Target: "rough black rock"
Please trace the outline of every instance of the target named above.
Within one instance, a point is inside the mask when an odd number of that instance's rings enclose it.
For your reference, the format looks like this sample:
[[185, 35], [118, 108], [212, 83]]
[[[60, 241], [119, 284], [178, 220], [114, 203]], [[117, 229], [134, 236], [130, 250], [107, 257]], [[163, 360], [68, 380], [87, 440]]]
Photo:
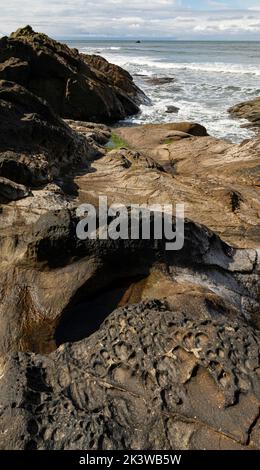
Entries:
[[64, 118], [76, 120], [99, 122], [115, 121], [137, 113], [139, 104], [147, 99], [144, 93], [135, 85], [131, 76], [121, 68], [108, 63], [105, 59], [80, 54], [76, 49], [71, 49], [67, 46], [51, 39], [46, 35], [34, 32], [31, 27], [27, 26], [18, 30], [9, 37], [3, 37], [0, 41], [0, 78], [18, 83], [37, 95], [47, 100], [55, 112]]
[[0, 81], [0, 176], [7, 178], [19, 184], [36, 187], [45, 184], [54, 178], [63, 174], [68, 170], [71, 172], [73, 166], [83, 164], [87, 165], [89, 160], [99, 154], [85, 138], [74, 131], [52, 111], [49, 105], [23, 87], [13, 82]]

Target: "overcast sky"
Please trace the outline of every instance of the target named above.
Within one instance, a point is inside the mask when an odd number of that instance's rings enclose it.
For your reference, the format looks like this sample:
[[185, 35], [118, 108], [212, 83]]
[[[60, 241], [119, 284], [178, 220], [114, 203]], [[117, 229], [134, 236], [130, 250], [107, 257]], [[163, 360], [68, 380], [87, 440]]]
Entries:
[[0, 21], [0, 35], [7, 34], [21, 26], [29, 24], [36, 30], [44, 32], [54, 37], [106, 37], [141, 38], [212, 39], [226, 39], [231, 40], [238, 39], [260, 40], [260, 0], [134, 0], [97, 0], [93, 1], [79, 0], [1, 0]]

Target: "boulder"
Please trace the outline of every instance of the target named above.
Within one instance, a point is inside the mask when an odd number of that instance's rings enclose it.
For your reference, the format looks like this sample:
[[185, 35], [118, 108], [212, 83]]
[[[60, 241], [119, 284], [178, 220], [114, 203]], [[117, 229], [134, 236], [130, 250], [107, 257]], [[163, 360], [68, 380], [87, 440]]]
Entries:
[[130, 144], [131, 147], [133, 144], [135, 148], [139, 150], [150, 149], [154, 149], [157, 145], [168, 144], [172, 141], [188, 137], [195, 136], [204, 137], [208, 135], [206, 128], [198, 123], [190, 122], [172, 122], [174, 123], [152, 124], [147, 124], [139, 126], [123, 127], [116, 130], [117, 134], [124, 140]]
[[181, 109], [175, 106], [171, 105], [169, 106], [167, 106], [166, 113], [179, 113], [177, 112]]
[[163, 85], [171, 83], [175, 81], [175, 78], [171, 77], [150, 77], [152, 78], [147, 78], [146, 81], [147, 82], [152, 85], [157, 86]]
[[14, 201], [20, 199], [21, 199], [30, 195], [30, 192], [25, 186], [15, 183], [12, 181], [5, 178], [0, 177], [0, 202]]
[[0, 39], [0, 78], [18, 83], [48, 102], [54, 111], [60, 116], [68, 119], [99, 122], [108, 121], [115, 121], [138, 112], [138, 105], [146, 98], [143, 92], [134, 84], [131, 76], [121, 68], [108, 63], [105, 59], [83, 55], [75, 49], [71, 49], [67, 46], [51, 39], [46, 35], [34, 32], [31, 27], [27, 26], [11, 34], [11, 36]]
[[[114, 149], [91, 163], [91, 170], [77, 176], [78, 197], [68, 201], [52, 184], [36, 191], [25, 199], [4, 204], [1, 209], [0, 258], [0, 366], [0, 428], [2, 449], [164, 449], [259, 449], [259, 268], [258, 255], [256, 249], [238, 249], [228, 244], [206, 227], [185, 219], [185, 247], [178, 252], [165, 251], [165, 240], [79, 240], [76, 235], [76, 207], [83, 202], [97, 205], [99, 195], [107, 194], [109, 202], [134, 203], [172, 203], [185, 200], [190, 215], [195, 219], [204, 220], [221, 232], [232, 242], [257, 245], [244, 214], [255, 223], [252, 197], [248, 202], [241, 183], [247, 171], [253, 168], [253, 156], [249, 159], [250, 149], [200, 137], [190, 136], [166, 146], [178, 160], [181, 175], [174, 177], [162, 168], [157, 159], [132, 149]], [[81, 122], [70, 124], [83, 135], [92, 130]], [[227, 205], [224, 198], [228, 180], [233, 192]], [[238, 152], [245, 168], [241, 174], [237, 164]], [[222, 177], [234, 155], [227, 179]]]
[[229, 113], [234, 116], [234, 117], [239, 118], [247, 119], [250, 123], [247, 127], [252, 127], [255, 129], [259, 130], [260, 126], [260, 97], [255, 98], [255, 99], [237, 104], [229, 109]]

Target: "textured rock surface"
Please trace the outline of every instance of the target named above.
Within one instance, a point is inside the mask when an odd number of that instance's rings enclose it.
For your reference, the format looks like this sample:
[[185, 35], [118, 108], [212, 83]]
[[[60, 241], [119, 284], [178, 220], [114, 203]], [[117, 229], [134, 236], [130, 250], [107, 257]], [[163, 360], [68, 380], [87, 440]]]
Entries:
[[117, 309], [91, 338], [78, 343], [65, 345], [48, 357], [20, 353], [11, 357], [2, 369], [1, 386], [1, 449], [24, 449], [227, 449], [238, 450], [259, 448], [259, 392], [260, 382], [259, 369], [260, 336], [247, 323], [230, 321], [221, 315], [217, 318], [194, 318], [194, 311], [187, 315], [158, 301]]
[[[204, 127], [194, 123], [185, 123], [114, 130], [125, 143], [125, 148], [109, 149], [111, 131], [104, 125], [69, 120], [65, 123], [55, 116], [48, 106], [20, 86], [2, 81], [0, 93], [3, 132], [1, 136], [0, 194], [9, 195], [8, 201], [1, 202], [0, 265], [0, 449], [260, 449], [259, 327], [259, 195], [258, 190], [259, 138], [237, 146], [209, 137]], [[76, 208], [80, 202], [98, 204], [99, 195], [106, 195], [109, 203], [167, 204], [186, 202], [185, 242], [183, 250], [175, 252], [165, 250], [165, 240], [79, 240], [76, 235]], [[39, 177], [39, 171], [31, 171], [39, 154], [51, 177], [43, 180], [45, 184], [30, 191], [16, 179], [26, 170]], [[6, 155], [12, 156], [18, 167], [4, 166]], [[17, 134], [14, 140], [12, 128]]]
[[0, 177], [0, 201], [1, 203], [6, 202], [13, 200], [17, 200], [29, 196], [30, 192], [25, 186], [16, 183], [12, 181], [5, 178]]
[[[132, 176], [133, 169], [125, 172], [124, 180], [118, 175], [114, 174], [114, 187], [118, 187], [117, 192], [123, 199], [123, 187], [127, 186], [132, 197], [135, 187], [140, 194], [144, 187], [143, 197], [150, 203], [168, 203], [185, 202], [185, 208], [186, 216], [197, 222], [205, 225], [216, 232], [229, 243], [242, 247], [259, 246], [260, 238], [259, 218], [260, 208], [259, 181], [260, 140], [256, 139], [237, 145], [206, 136], [204, 128], [198, 127], [194, 124], [182, 123], [177, 124], [144, 126], [116, 129], [117, 134], [125, 141], [129, 148], [126, 152], [134, 151], [151, 158], [165, 170], [165, 174], [161, 172], [156, 175], [146, 171], [141, 181], [137, 179], [138, 171]], [[80, 185], [85, 192], [84, 177]], [[95, 187], [98, 188], [98, 173], [95, 180]], [[200, 133], [201, 137], [193, 137], [192, 132], [196, 136]]]
[[[74, 318], [76, 327], [77, 315], [73, 315], [73, 306], [83, 302], [83, 313], [89, 311], [86, 324], [96, 315], [95, 304], [96, 300], [108, 291], [108, 298], [103, 301], [109, 308], [100, 314], [108, 315], [121, 302], [127, 302], [128, 297], [133, 301], [149, 298], [167, 298], [176, 296], [183, 304], [183, 308], [189, 309], [191, 304], [190, 290], [192, 293], [192, 303], [196, 297], [202, 311], [207, 294], [214, 312], [214, 304], [221, 305], [228, 315], [248, 318], [257, 324], [258, 320], [258, 278], [257, 255], [255, 250], [235, 250], [226, 245], [215, 235], [204, 228], [187, 221], [185, 231], [185, 248], [179, 252], [166, 252], [163, 241], [155, 243], [149, 240], [103, 241], [79, 241], [76, 236], [76, 219], [73, 208], [73, 203], [66, 202], [62, 196], [47, 190], [34, 192], [34, 196], [3, 207], [1, 216], [3, 224], [1, 232], [1, 260], [0, 350], [2, 355], [14, 350], [46, 352], [55, 348], [55, 333], [58, 324], [63, 317], [70, 314]], [[114, 288], [123, 287], [113, 299]], [[84, 331], [84, 317], [78, 317], [82, 319], [81, 330]], [[73, 330], [73, 323], [68, 331]]]
[[19, 30], [8, 38], [4, 37], [0, 41], [0, 78], [18, 83], [22, 85], [32, 92], [48, 101], [54, 111], [62, 117], [79, 120], [100, 122], [107, 121], [115, 121], [138, 112], [138, 104], [146, 100], [144, 93], [134, 84], [131, 76], [121, 68], [108, 63], [102, 58], [81, 55], [76, 49], [71, 49], [67, 46], [51, 39], [46, 35], [34, 32], [29, 26]]
[[234, 117], [247, 119], [250, 123], [248, 126], [252, 127], [257, 130], [259, 131], [260, 125], [260, 97], [259, 97], [249, 101], [243, 102], [229, 109], [229, 111]]
[[[131, 75], [127, 71], [120, 67], [114, 64], [109, 63], [108, 61], [99, 55], [80, 54], [81, 56], [87, 64], [94, 68], [95, 70], [104, 74], [107, 83], [108, 83], [119, 93], [123, 92], [137, 104], [141, 104], [145, 103], [149, 104], [150, 100], [146, 96], [143, 91], [138, 88], [135, 84]], [[123, 94], [122, 99], [123, 101]]]
[[[119, 304], [129, 297], [132, 302], [150, 298], [174, 297], [189, 309], [196, 295], [199, 309], [204, 310], [205, 295], [213, 296], [209, 303], [221, 305], [228, 315], [249, 319], [258, 325], [258, 278], [257, 255], [255, 250], [234, 250], [205, 228], [187, 221], [185, 236], [185, 248], [178, 253], [165, 252], [164, 245], [153, 241], [97, 242], [83, 242], [77, 239], [75, 229], [76, 225], [75, 208], [79, 202], [88, 202], [98, 205], [98, 195], [107, 195], [109, 204], [113, 202], [129, 203], [158, 203], [173, 202], [175, 179], [152, 159], [131, 150], [111, 150], [103, 157], [92, 163], [91, 168], [75, 178], [78, 196], [75, 200], [65, 197], [60, 188], [54, 186], [33, 192], [31, 197], [2, 207], [1, 254], [1, 329], [3, 333], [1, 348], [2, 353], [17, 349], [44, 352], [55, 348], [55, 334], [58, 323], [75, 302], [91, 302], [87, 307], [95, 317], [96, 299], [108, 291], [109, 300], [105, 298], [104, 303], [111, 305], [104, 314], [108, 314]], [[70, 125], [86, 136], [91, 132], [91, 126], [78, 122]], [[120, 286], [115, 298], [114, 289]], [[24, 311], [27, 315], [21, 323]], [[92, 129], [92, 139], [96, 135]], [[226, 217], [230, 217], [228, 210]]]
[[[73, 167], [88, 165], [89, 160], [101, 154], [98, 145], [94, 145], [92, 140], [88, 140], [74, 131], [58, 117], [54, 113], [48, 105], [21, 86], [12, 82], [0, 81], [0, 176], [7, 178], [16, 183], [36, 187], [47, 183], [55, 178], [72, 171]], [[22, 198], [25, 194], [23, 190]]]

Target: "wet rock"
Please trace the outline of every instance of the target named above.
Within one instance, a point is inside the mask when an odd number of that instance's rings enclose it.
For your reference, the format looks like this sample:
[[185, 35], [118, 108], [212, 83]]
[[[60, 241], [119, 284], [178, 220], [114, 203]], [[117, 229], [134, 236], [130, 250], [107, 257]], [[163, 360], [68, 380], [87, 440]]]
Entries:
[[157, 86], [163, 85], [171, 83], [175, 81], [175, 78], [171, 77], [154, 77], [146, 79], [147, 82], [152, 85]]
[[181, 109], [175, 106], [171, 105], [169, 106], [167, 106], [166, 113], [179, 113], [177, 112]]
[[259, 130], [260, 126], [260, 97], [258, 97], [254, 99], [253, 100], [240, 103], [234, 106], [229, 109], [230, 114], [234, 116], [234, 117], [246, 119], [251, 123], [247, 126], [249, 127], [253, 127], [255, 129]]
[[[258, 192], [259, 138], [237, 145], [209, 137], [205, 128], [195, 123], [180, 123], [113, 129], [126, 143], [125, 148], [104, 148], [112, 133], [105, 125], [77, 120], [64, 122], [53, 113], [48, 105], [19, 85], [8, 82], [0, 82], [0, 190], [10, 197], [1, 203], [0, 264], [0, 449], [259, 449], [259, 345], [259, 199]], [[76, 228], [79, 221], [76, 210], [80, 203], [93, 204], [98, 210], [99, 196], [108, 197], [108, 204], [163, 204], [185, 203], [184, 246], [178, 252], [166, 250], [166, 239], [154, 240], [153, 229], [157, 209], [150, 209], [150, 239], [99, 240], [101, 222], [97, 211], [96, 238], [83, 240], [77, 237]], [[170, 218], [173, 231], [177, 228], [174, 214]], [[36, 186], [24, 197], [32, 180]], [[130, 215], [127, 211], [127, 226], [130, 234]], [[21, 32], [25, 37], [32, 34], [29, 30]]]
[[[141, 89], [136, 86], [131, 75], [125, 70], [118, 66], [114, 64], [109, 63], [107, 60], [100, 56], [94, 55], [81, 54], [85, 61], [96, 70], [102, 73], [106, 77], [106, 81], [112, 86], [119, 95], [123, 92], [137, 104], [149, 104], [150, 102], [149, 98], [147, 97]], [[122, 94], [122, 101], [124, 98]]]
[[[79, 202], [90, 202], [97, 207], [99, 191], [106, 191], [104, 172], [99, 175], [102, 186], [98, 188], [98, 166], [95, 171], [90, 172], [85, 188], [79, 181], [81, 176], [76, 180], [80, 198], [69, 201], [65, 196], [49, 186], [44, 190], [33, 192], [33, 197], [3, 206], [1, 215], [2, 221], [2, 231], [0, 240], [1, 292], [0, 315], [0, 351], [2, 356], [16, 350], [46, 353], [55, 348], [55, 337], [57, 326], [63, 317], [70, 315], [76, 327], [82, 332], [91, 320], [97, 316], [97, 299], [101, 299], [105, 291], [111, 292], [102, 304], [112, 306], [104, 313], [109, 314], [121, 303], [132, 303], [148, 298], [165, 298], [179, 301], [188, 312], [197, 298], [198, 311], [211, 315], [204, 304], [207, 297], [213, 316], [218, 309], [238, 318], [250, 318], [253, 323], [258, 308], [257, 273], [257, 255], [255, 250], [237, 250], [224, 243], [213, 232], [186, 219], [184, 248], [176, 253], [165, 250], [165, 239], [160, 241], [150, 240], [79, 240], [76, 233], [76, 226], [79, 220], [74, 212]], [[160, 176], [162, 182], [167, 175], [147, 158], [127, 151], [121, 161], [114, 152], [104, 158], [107, 166], [110, 158], [114, 166], [109, 168], [110, 193], [106, 192], [109, 204], [120, 200], [120, 193], [111, 177], [111, 170], [126, 181], [132, 172], [134, 182], [135, 175], [142, 172], [142, 182], [151, 174], [151, 181]], [[78, 311], [82, 324], [79, 328], [74, 306], [86, 302], [89, 307], [81, 307], [87, 316], [85, 321]], [[114, 297], [114, 288], [120, 287], [122, 280], [126, 282], [125, 289], [119, 291], [119, 296]], [[125, 198], [131, 191], [129, 186], [121, 191]], [[143, 200], [147, 197], [142, 188]], [[151, 234], [154, 221], [151, 217]], [[73, 324], [68, 331], [73, 332]], [[130, 164], [125, 166], [126, 159]]]
[[30, 26], [18, 30], [9, 37], [5, 37], [0, 40], [0, 78], [18, 83], [48, 102], [54, 111], [63, 118], [78, 120], [102, 122], [107, 121], [115, 121], [138, 112], [138, 105], [146, 99], [145, 95], [134, 83], [131, 76], [121, 68], [108, 63], [105, 59], [97, 56], [89, 56], [80, 54], [76, 49], [71, 49], [67, 46], [51, 39], [46, 35], [34, 32]]
[[159, 145], [170, 142], [171, 138], [174, 140], [179, 140], [188, 136], [199, 136], [203, 137], [208, 135], [206, 128], [198, 123], [188, 122], [175, 122], [177, 123], [157, 124], [147, 124], [139, 126], [123, 127], [116, 130], [117, 134], [132, 145], [132, 142], [135, 142], [135, 147], [139, 149], [152, 149]]

